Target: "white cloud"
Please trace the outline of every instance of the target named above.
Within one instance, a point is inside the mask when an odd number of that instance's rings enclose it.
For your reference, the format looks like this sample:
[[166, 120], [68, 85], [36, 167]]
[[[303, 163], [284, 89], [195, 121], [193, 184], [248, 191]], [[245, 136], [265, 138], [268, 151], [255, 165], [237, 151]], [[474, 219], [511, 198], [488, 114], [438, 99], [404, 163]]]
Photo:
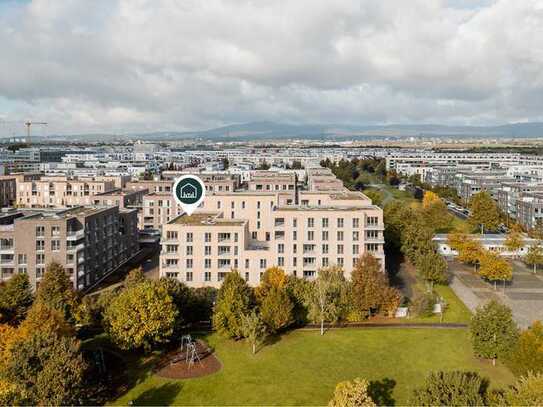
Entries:
[[64, 132], [115, 131], [204, 128], [227, 123], [260, 120], [307, 122], [380, 123], [386, 122], [495, 123], [519, 120], [541, 120], [543, 108], [543, 8], [538, 0], [479, 2], [471, 9], [466, 1], [413, 0], [409, 1], [309, 0], [209, 1], [139, 0], [67, 0], [60, 2], [38, 0], [0, 10], [0, 96], [10, 102], [0, 104], [0, 115], [49, 121], [51, 130]]

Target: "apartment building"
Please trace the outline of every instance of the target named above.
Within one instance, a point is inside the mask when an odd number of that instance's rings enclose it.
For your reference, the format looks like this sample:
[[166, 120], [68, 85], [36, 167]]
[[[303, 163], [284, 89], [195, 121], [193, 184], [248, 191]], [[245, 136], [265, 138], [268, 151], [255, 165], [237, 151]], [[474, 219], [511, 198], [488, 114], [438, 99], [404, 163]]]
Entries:
[[13, 205], [16, 199], [16, 178], [9, 176], [0, 176], [0, 207], [8, 207]]
[[54, 261], [64, 266], [76, 289], [83, 289], [87, 288], [106, 276], [137, 254], [139, 250], [136, 210], [119, 209], [115, 206], [89, 206], [66, 209], [27, 209], [4, 211], [0, 214], [0, 280], [5, 281], [16, 273], [28, 273], [32, 287], [36, 288], [42, 278], [48, 264]]
[[148, 193], [148, 189], [136, 190], [127, 190], [118, 189], [98, 194], [92, 197], [92, 205], [113, 206], [118, 206], [120, 209], [131, 208], [141, 209], [143, 202], [143, 197]]
[[532, 192], [527, 192], [522, 194], [516, 201], [516, 221], [522, 226], [527, 229], [539, 228], [543, 227], [543, 191], [536, 191]]
[[294, 205], [293, 196], [280, 192], [260, 193], [248, 191], [231, 195], [215, 195], [207, 197], [205, 206], [192, 215], [181, 214], [162, 227], [162, 250], [160, 260], [160, 275], [176, 278], [190, 286], [219, 286], [227, 273], [234, 269], [238, 270], [251, 286], [258, 285], [263, 272], [270, 266], [280, 266], [288, 274], [305, 278], [314, 278], [319, 268], [336, 264], [343, 267], [346, 277], [350, 277], [355, 262], [363, 253], [370, 252], [376, 256], [384, 267], [383, 234], [384, 229], [382, 211], [363, 194], [345, 191], [326, 194], [309, 191], [300, 195], [303, 205]]
[[297, 179], [295, 172], [254, 171], [251, 174], [250, 180], [248, 182], [248, 190], [251, 191], [261, 192], [280, 191], [294, 191], [296, 187]]
[[519, 200], [524, 194], [532, 192], [543, 192], [543, 185], [534, 183], [516, 182], [503, 182], [497, 190], [495, 195], [498, 206], [503, 213], [508, 214], [511, 218], [515, 219], [517, 218], [518, 204]]
[[22, 207], [39, 208], [68, 207], [93, 204], [93, 196], [103, 193], [115, 190], [115, 182], [111, 180], [96, 180], [91, 178], [83, 180], [66, 177], [42, 177], [38, 180], [25, 181], [17, 182], [17, 196], [16, 201], [17, 205]]

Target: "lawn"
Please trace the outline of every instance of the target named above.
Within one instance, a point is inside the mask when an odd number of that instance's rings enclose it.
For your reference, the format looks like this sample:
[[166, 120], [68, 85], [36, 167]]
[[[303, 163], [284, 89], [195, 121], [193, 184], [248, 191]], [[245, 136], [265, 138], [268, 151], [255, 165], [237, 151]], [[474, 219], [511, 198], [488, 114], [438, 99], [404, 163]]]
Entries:
[[[510, 372], [501, 365], [494, 367], [487, 361], [479, 361], [472, 356], [467, 329], [428, 329], [384, 328], [380, 329], [342, 329], [330, 330], [322, 338], [316, 330], [297, 330], [284, 335], [254, 355], [250, 353], [248, 345], [242, 341], [236, 342], [223, 339], [214, 334], [206, 338], [223, 364], [223, 370], [208, 377], [178, 381], [160, 378], [150, 373], [142, 376], [136, 385], [113, 404], [126, 405], [132, 400], [135, 405], [307, 405], [326, 405], [337, 382], [358, 377], [366, 378], [371, 381], [380, 402], [388, 404], [405, 404], [413, 388], [420, 384], [429, 370], [450, 369], [474, 370], [489, 378], [493, 386], [502, 386], [512, 382], [513, 378]], [[142, 371], [132, 371], [135, 377]]]

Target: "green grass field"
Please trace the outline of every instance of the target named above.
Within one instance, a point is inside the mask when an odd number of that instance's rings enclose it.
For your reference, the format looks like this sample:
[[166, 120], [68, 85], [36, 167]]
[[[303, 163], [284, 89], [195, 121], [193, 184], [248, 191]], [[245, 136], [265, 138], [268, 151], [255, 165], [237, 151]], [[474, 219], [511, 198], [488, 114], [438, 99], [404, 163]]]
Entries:
[[123, 396], [112, 403], [125, 406], [132, 400], [135, 405], [323, 405], [327, 403], [337, 382], [360, 376], [371, 381], [379, 402], [387, 404], [406, 404], [413, 388], [420, 384], [429, 371], [458, 369], [478, 371], [490, 380], [493, 387], [509, 384], [513, 379], [511, 373], [501, 365], [494, 367], [487, 361], [479, 361], [472, 356], [467, 330], [386, 328], [382, 329], [343, 329], [331, 330], [321, 337], [317, 331], [297, 330], [279, 337], [276, 342], [261, 349], [257, 355], [251, 355], [248, 344], [223, 339], [214, 334], [206, 338], [223, 364], [223, 370], [207, 377], [177, 381], [160, 378], [143, 369], [137, 370], [129, 366], [129, 373], [139, 378], [138, 383]]

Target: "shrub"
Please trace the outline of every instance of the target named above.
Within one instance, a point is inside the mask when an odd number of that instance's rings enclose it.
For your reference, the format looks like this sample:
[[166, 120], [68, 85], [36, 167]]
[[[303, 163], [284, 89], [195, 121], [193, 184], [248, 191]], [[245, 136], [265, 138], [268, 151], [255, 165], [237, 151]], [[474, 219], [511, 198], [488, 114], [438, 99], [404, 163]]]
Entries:
[[344, 381], [337, 384], [333, 396], [328, 405], [330, 407], [372, 407], [376, 405], [368, 393], [369, 383], [364, 379], [356, 378], [350, 381]]
[[414, 315], [420, 317], [432, 317], [433, 313], [434, 306], [436, 302], [436, 298], [434, 294], [430, 293], [424, 293], [415, 297], [412, 303], [411, 309]]
[[530, 371], [533, 373], [543, 373], [543, 324], [539, 321], [535, 321], [529, 329], [522, 331], [515, 346], [508, 357], [507, 363], [512, 372], [517, 376], [524, 376]]
[[410, 404], [424, 406], [476, 406], [485, 405], [488, 386], [488, 380], [481, 378], [476, 372], [468, 372], [456, 371], [446, 372], [441, 371], [437, 372], [432, 372], [425, 380], [423, 386], [414, 390]]

